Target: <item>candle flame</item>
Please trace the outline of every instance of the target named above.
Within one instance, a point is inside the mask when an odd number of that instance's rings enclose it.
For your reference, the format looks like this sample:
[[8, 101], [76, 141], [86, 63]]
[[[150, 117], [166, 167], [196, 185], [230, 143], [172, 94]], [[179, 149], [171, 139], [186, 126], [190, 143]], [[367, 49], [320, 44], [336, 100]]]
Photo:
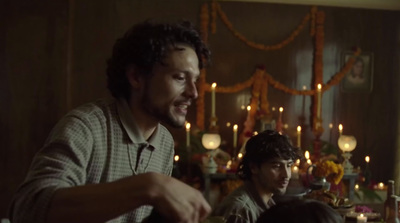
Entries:
[[338, 127], [339, 131], [342, 131], [343, 129], [343, 125], [341, 124], [340, 123]]
[[302, 89], [305, 90], [307, 89], [306, 85], [303, 85]]
[[360, 217], [364, 217], [364, 213], [363, 215], [361, 212]]
[[279, 112], [283, 112], [284, 108], [283, 110], [283, 107], [280, 107], [279, 110]]
[[247, 106], [247, 111], [250, 111], [251, 110], [251, 106], [249, 106], [251, 105]]
[[311, 165], [312, 163], [310, 159], [307, 159], [307, 164]]
[[301, 130], [301, 126], [297, 126], [297, 132], [299, 132], [300, 134]]
[[318, 90], [321, 90], [322, 89], [322, 85], [320, 84], [317, 85]]
[[231, 125], [230, 121], [229, 123], [228, 121], [226, 124], [227, 127], [230, 127]]
[[297, 166], [293, 166], [293, 171], [296, 172], [298, 171], [298, 167]]
[[253, 132], [253, 136], [258, 135], [258, 133], [259, 132], [255, 131]]
[[330, 123], [329, 126], [330, 129], [334, 128], [333, 127], [333, 123]]
[[238, 153], [237, 157], [238, 155], [238, 158], [242, 158], [243, 156], [243, 154], [242, 153]]
[[191, 125], [188, 121], [188, 123], [186, 123], [186, 130], [189, 131], [191, 127]]
[[238, 125], [236, 123], [233, 127], [233, 130], [236, 132], [238, 129]]
[[354, 187], [356, 191], [357, 190], [359, 189], [359, 185], [357, 184], [356, 183]]
[[371, 157], [367, 156], [366, 155], [365, 160], [368, 164], [370, 162], [370, 158]]
[[174, 158], [174, 159], [176, 162], [179, 161], [179, 155], [175, 155]]
[[217, 84], [218, 83], [213, 82], [215, 83], [212, 83], [211, 87], [214, 89], [216, 88]]
[[381, 181], [378, 185], [379, 190], [380, 189], [384, 189], [384, 183], [382, 182]]
[[295, 165], [299, 165], [300, 163], [300, 159], [297, 159], [295, 163], [297, 164]]
[[305, 151], [305, 158], [308, 159], [310, 158], [310, 154], [309, 151]]
[[274, 111], [277, 109], [274, 107], [272, 107], [271, 110]]

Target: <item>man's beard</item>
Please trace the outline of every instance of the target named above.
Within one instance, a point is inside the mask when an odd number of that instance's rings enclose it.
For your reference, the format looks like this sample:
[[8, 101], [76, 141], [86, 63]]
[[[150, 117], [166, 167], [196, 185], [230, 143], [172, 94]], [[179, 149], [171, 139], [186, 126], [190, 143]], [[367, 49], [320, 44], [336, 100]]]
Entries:
[[173, 117], [172, 113], [170, 111], [169, 113], [169, 108], [165, 111], [158, 109], [154, 106], [152, 105], [150, 100], [148, 96], [148, 88], [146, 88], [146, 93], [142, 99], [141, 103], [144, 107], [144, 110], [154, 117], [162, 122], [171, 126], [172, 127], [177, 128], [181, 128], [184, 126], [184, 122], [180, 122], [179, 119]]

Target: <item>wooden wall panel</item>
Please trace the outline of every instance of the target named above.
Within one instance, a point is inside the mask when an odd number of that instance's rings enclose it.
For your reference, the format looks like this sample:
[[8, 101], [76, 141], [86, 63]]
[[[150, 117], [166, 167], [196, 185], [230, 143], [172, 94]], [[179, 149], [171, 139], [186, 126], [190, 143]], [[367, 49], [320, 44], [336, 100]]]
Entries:
[[[13, 192], [23, 179], [33, 156], [42, 145], [51, 128], [68, 110], [87, 101], [108, 95], [105, 80], [105, 62], [110, 55], [114, 40], [133, 24], [147, 18], [159, 16], [170, 19], [183, 17], [198, 23], [201, 0], [191, 1], [178, 0], [168, 1], [160, 0], [144, 1], [119, 0], [109, 1], [56, 1], [44, 0], [32, 2], [4, 0], [0, 4], [0, 144], [0, 217], [4, 217]], [[363, 166], [363, 155], [370, 154], [373, 174], [377, 181], [386, 181], [393, 176], [394, 160], [386, 159], [395, 155], [398, 112], [397, 106], [392, 105], [398, 96], [396, 85], [399, 81], [399, 13], [392, 11], [320, 7], [326, 14], [325, 46], [324, 51], [324, 82], [341, 68], [340, 53], [356, 45], [367, 51], [375, 54], [374, 89], [370, 94], [347, 94], [334, 87], [323, 95], [323, 114], [325, 133], [321, 139], [334, 142], [338, 139], [336, 130], [330, 136], [327, 125], [331, 122], [345, 124], [344, 134], [354, 134], [359, 142], [352, 159], [353, 164]], [[258, 64], [264, 64], [268, 72], [287, 86], [300, 89], [304, 84], [309, 88], [311, 81], [313, 44], [307, 28], [289, 45], [280, 51], [262, 52], [248, 47], [233, 37], [218, 18], [216, 34], [209, 37], [214, 60], [208, 71], [207, 82], [216, 82], [221, 86], [229, 86], [248, 79]], [[268, 44], [279, 42], [297, 26], [310, 7], [304, 6], [257, 3], [221, 2], [222, 7], [237, 30], [253, 41]], [[217, 114], [222, 135], [228, 146], [232, 140], [232, 129], [225, 126], [226, 122], [238, 123], [241, 130], [246, 114], [239, 106], [248, 104], [250, 89], [233, 94], [217, 94]], [[272, 107], [285, 106], [284, 121], [290, 126], [285, 132], [293, 137], [300, 118], [304, 111], [309, 124], [310, 97], [292, 96], [270, 88], [268, 97]], [[178, 142], [184, 141], [185, 130], [171, 130]], [[312, 132], [306, 128], [303, 138], [305, 146], [312, 141]], [[67, 72], [68, 52], [72, 52], [71, 71]], [[193, 107], [188, 116], [190, 122], [195, 123], [195, 110]], [[210, 111], [209, 94], [207, 94], [205, 110]], [[74, 16], [73, 20], [69, 20], [69, 15]], [[70, 40], [68, 30], [72, 31]]]

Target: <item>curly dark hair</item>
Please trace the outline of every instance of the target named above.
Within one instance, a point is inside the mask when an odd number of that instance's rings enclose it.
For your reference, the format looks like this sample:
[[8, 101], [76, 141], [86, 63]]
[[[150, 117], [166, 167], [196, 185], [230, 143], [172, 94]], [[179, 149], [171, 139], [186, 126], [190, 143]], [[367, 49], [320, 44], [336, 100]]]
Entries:
[[122, 97], [128, 99], [130, 94], [130, 85], [126, 76], [126, 70], [129, 65], [134, 65], [141, 75], [150, 76], [153, 68], [157, 63], [161, 63], [168, 51], [168, 48], [177, 44], [186, 44], [193, 48], [199, 59], [199, 70], [210, 61], [210, 51], [200, 37], [199, 33], [194, 27], [192, 23], [185, 21], [174, 23], [156, 23], [148, 20], [139, 24], [135, 25], [125, 33], [123, 37], [118, 39], [114, 45], [112, 55], [108, 61], [107, 72], [107, 86], [113, 97], [117, 98]]
[[237, 173], [240, 178], [244, 180], [251, 180], [251, 174], [250, 163], [255, 164], [259, 166], [264, 163], [272, 159], [281, 158], [287, 160], [292, 159], [293, 161], [301, 157], [300, 152], [298, 148], [292, 146], [287, 136], [283, 135], [276, 131], [270, 130], [266, 130], [250, 138], [247, 142], [245, 148], [245, 153], [239, 166]]

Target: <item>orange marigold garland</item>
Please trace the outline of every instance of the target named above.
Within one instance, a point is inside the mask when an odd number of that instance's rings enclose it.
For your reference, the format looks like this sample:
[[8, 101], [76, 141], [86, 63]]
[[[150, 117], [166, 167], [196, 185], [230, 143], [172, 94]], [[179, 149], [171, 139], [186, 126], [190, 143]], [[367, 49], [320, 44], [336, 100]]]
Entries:
[[238, 38], [246, 44], [251, 47], [261, 50], [269, 51], [270, 50], [277, 50], [282, 48], [287, 45], [294, 40], [303, 29], [304, 27], [310, 19], [310, 13], [306, 14], [302, 21], [294, 31], [285, 39], [281, 42], [273, 45], [268, 45], [260, 44], [250, 41], [243, 35], [234, 29], [233, 25], [232, 24], [229, 20], [226, 15], [221, 8], [220, 4], [214, 1], [212, 5], [216, 4], [216, 9], [221, 19], [228, 29]]

